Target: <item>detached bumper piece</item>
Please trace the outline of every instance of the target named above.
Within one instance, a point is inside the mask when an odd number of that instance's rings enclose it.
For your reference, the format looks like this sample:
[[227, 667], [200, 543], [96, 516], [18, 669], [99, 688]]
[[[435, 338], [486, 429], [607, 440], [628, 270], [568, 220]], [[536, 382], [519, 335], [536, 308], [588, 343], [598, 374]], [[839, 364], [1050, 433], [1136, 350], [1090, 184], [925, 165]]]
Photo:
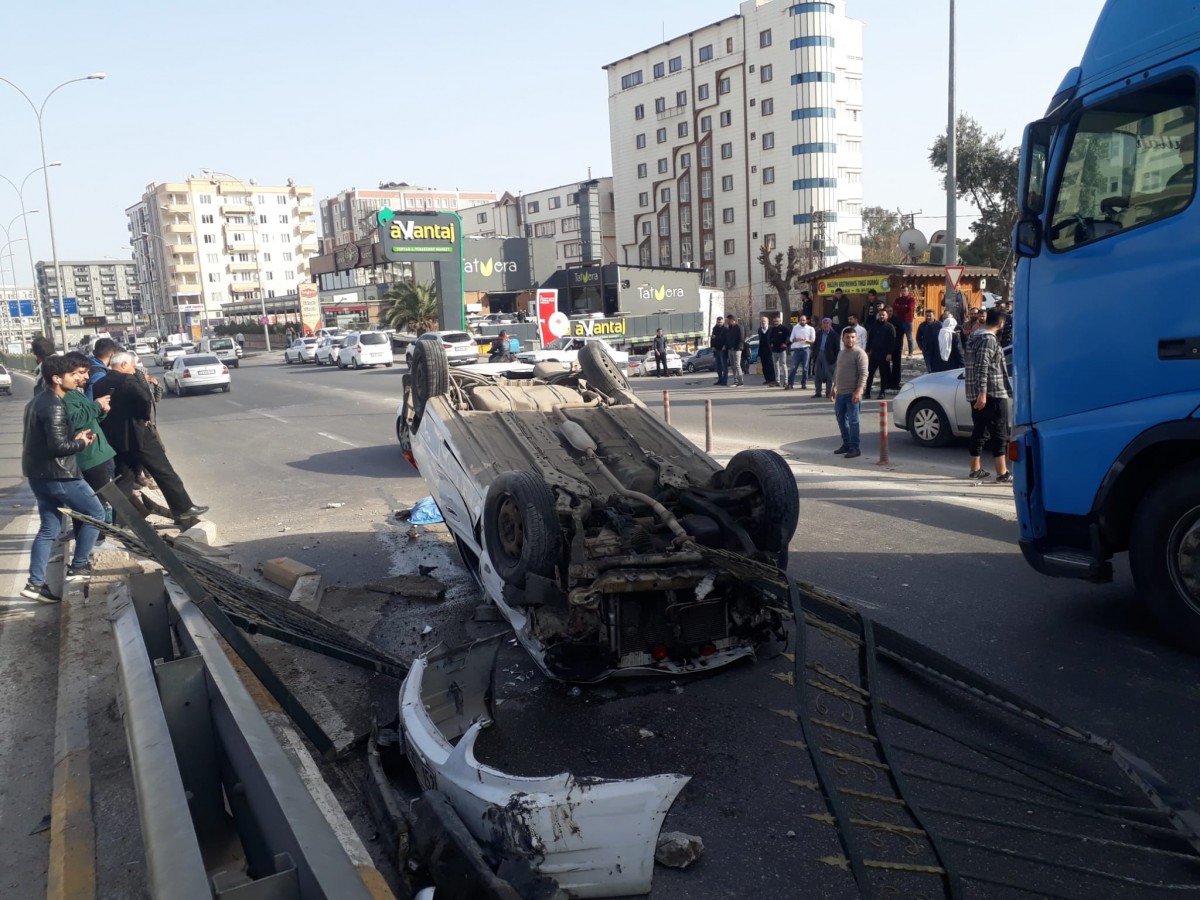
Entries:
[[491, 694], [492, 673], [499, 637], [454, 650], [439, 646], [414, 662], [400, 692], [400, 715], [405, 751], [424, 789], [442, 793], [486, 855], [495, 860], [528, 859], [539, 873], [554, 879], [569, 896], [583, 898], [639, 895], [650, 892], [657, 836], [669, 808], [689, 778], [675, 773], [628, 780], [588, 779], [564, 773], [543, 778], [513, 776], [479, 763], [472, 750], [482, 728], [492, 723]]

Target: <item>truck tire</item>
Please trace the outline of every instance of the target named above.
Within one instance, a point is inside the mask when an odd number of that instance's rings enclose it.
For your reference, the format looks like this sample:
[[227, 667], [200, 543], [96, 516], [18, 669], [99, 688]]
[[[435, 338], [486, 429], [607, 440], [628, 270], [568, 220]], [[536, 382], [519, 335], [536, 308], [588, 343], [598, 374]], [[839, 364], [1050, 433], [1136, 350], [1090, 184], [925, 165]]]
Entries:
[[412, 429], [417, 431], [427, 403], [430, 398], [446, 395], [449, 388], [449, 367], [444, 348], [440, 342], [432, 341], [416, 341], [413, 346], [410, 367], [413, 408]]
[[553, 492], [539, 476], [529, 471], [510, 471], [502, 474], [489, 486], [484, 505], [483, 518], [484, 543], [497, 573], [509, 584], [523, 589], [527, 575], [532, 574], [552, 578], [561, 553], [561, 530], [556, 511]]
[[761, 492], [761, 503], [756, 506], [755, 514], [749, 522], [740, 522], [759, 549], [776, 555], [777, 564], [781, 569], [786, 566], [788, 547], [798, 525], [799, 509], [798, 490], [795, 477], [785, 460], [777, 452], [760, 449], [742, 450], [731, 459], [725, 470], [726, 487], [741, 487], [755, 483]]
[[1138, 592], [1171, 640], [1194, 652], [1200, 652], [1200, 463], [1190, 463], [1175, 469], [1153, 488], [1138, 505], [1132, 523], [1129, 549], [1131, 569]]
[[943, 447], [951, 442], [953, 435], [948, 418], [940, 405], [934, 400], [924, 398], [915, 402], [910, 409], [907, 416], [907, 427], [915, 442], [924, 447]]
[[593, 342], [585, 344], [579, 351], [577, 361], [589, 385], [601, 393], [611, 397], [620, 391], [628, 391], [630, 387], [629, 382], [611, 357], [600, 344]]

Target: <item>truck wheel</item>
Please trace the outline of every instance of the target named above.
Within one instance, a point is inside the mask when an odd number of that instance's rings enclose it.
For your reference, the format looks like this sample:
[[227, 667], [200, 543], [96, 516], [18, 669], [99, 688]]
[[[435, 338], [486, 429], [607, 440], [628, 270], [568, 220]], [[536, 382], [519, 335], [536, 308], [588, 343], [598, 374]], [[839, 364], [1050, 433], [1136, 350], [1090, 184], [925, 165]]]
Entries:
[[907, 427], [914, 440], [921, 446], [930, 447], [943, 447], [950, 443], [953, 436], [948, 418], [939, 404], [931, 399], [921, 399], [914, 403], [908, 412]]
[[552, 578], [561, 552], [561, 531], [556, 512], [553, 493], [543, 480], [532, 471], [506, 471], [489, 486], [484, 505], [483, 526], [485, 545], [498, 574], [508, 583], [522, 588], [529, 573]]
[[413, 346], [410, 367], [413, 408], [412, 429], [417, 430], [428, 400], [433, 397], [445, 395], [449, 388], [449, 367], [444, 347], [438, 341], [418, 341]]
[[742, 450], [731, 459], [725, 470], [726, 487], [741, 487], [753, 484], [757, 485], [761, 495], [754, 508], [750, 521], [741, 523], [758, 548], [777, 555], [778, 564], [782, 569], [786, 564], [788, 547], [798, 525], [799, 509], [798, 490], [795, 477], [785, 460], [777, 452], [761, 449]]
[[609, 396], [621, 391], [628, 391], [630, 387], [629, 382], [608, 353], [599, 343], [588, 343], [579, 351], [577, 359], [584, 376], [590, 386], [602, 393]]
[[1192, 463], [1177, 468], [1154, 487], [1138, 506], [1132, 522], [1129, 551], [1132, 574], [1139, 593], [1170, 638], [1193, 652], [1200, 652], [1200, 463]]

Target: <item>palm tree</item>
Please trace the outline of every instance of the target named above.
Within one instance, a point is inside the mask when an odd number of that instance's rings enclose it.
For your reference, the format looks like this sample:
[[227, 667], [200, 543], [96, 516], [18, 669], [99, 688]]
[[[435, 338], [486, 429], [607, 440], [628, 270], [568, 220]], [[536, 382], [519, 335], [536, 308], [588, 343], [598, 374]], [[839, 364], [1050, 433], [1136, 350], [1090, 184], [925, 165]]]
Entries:
[[428, 284], [406, 282], [398, 285], [384, 296], [391, 303], [381, 314], [381, 319], [401, 331], [412, 331], [418, 334], [437, 329], [439, 306], [436, 288], [432, 283]]

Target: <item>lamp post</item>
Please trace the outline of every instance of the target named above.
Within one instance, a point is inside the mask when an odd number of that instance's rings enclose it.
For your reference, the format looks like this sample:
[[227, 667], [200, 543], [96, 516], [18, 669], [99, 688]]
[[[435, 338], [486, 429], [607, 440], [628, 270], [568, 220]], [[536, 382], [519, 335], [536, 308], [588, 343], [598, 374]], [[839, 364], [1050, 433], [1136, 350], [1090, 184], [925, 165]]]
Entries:
[[[38, 213], [39, 209], [24, 211], [15, 217], [6, 226], [0, 226], [0, 231], [2, 231], [7, 242], [6, 249], [20, 240], [24, 240], [28, 244], [28, 237], [15, 239], [11, 238], [10, 230], [18, 218], [26, 218], [29, 214]], [[16, 293], [17, 281], [15, 262], [12, 251], [8, 250], [13, 277], [14, 294]], [[17, 319], [22, 341], [24, 341], [24, 326], [23, 317], [21, 316], [19, 298], [16, 298], [18, 307]], [[3, 254], [0, 254], [1, 259]]]
[[[955, 14], [955, 0], [949, 0], [949, 35], [948, 48], [949, 58], [948, 81], [948, 115], [946, 145], [947, 162], [946, 177], [946, 208], [945, 267], [957, 266], [957, 226], [956, 217], [957, 195], [956, 155], [955, 41], [956, 37]], [[946, 307], [958, 309], [953, 300], [956, 289], [948, 273], [945, 284]]]
[[[3, 260], [6, 252], [10, 261], [10, 267], [13, 273], [14, 296], [17, 292], [14, 254], [10, 249], [13, 244], [28, 239], [21, 237], [7, 241], [3, 248], [0, 248], [0, 295], [4, 295], [4, 271]], [[20, 298], [16, 296], [18, 332], [23, 351], [25, 347], [25, 335], [23, 321], [20, 310]], [[4, 308], [4, 317], [8, 323], [8, 328], [6, 328], [5, 341], [11, 340], [11, 320], [7, 298], [3, 298]]]
[[[252, 200], [250, 204], [251, 210], [251, 221], [255, 261], [265, 346], [267, 352], [271, 351], [271, 344], [267, 313], [265, 303], [265, 291], [262, 277], [261, 262], [257, 235], [258, 227], [256, 207]], [[248, 195], [252, 195], [248, 185], [241, 179], [224, 172], [208, 168], [201, 168], [201, 172], [209, 177], [218, 176], [237, 182], [245, 189]]]
[[[63, 166], [61, 161], [54, 161], [44, 166], [36, 168], [25, 176], [19, 187], [6, 176], [0, 174], [0, 178], [9, 184], [18, 195], [25, 234], [30, 272], [31, 284], [36, 288], [36, 271], [32, 251], [32, 244], [29, 233], [27, 217], [31, 212], [37, 212], [37, 210], [29, 211], [25, 208], [23, 197], [23, 190], [29, 178], [46, 168]], [[42, 320], [47, 333], [51, 330], [48, 317]], [[14, 269], [14, 282], [16, 281], [15, 268]]]
[[66, 350], [68, 344], [65, 303], [61, 273], [58, 259], [48, 176], [49, 165], [46, 159], [43, 125], [43, 114], [47, 103], [56, 92], [67, 85], [88, 80], [102, 80], [107, 76], [102, 71], [79, 78], [71, 79], [58, 85], [49, 92], [39, 106], [18, 86], [6, 78], [0, 77], [0, 80], [15, 89], [29, 104], [37, 119], [39, 140], [43, 173], [53, 260], [56, 278], [56, 289], [59, 299], [61, 349]]

